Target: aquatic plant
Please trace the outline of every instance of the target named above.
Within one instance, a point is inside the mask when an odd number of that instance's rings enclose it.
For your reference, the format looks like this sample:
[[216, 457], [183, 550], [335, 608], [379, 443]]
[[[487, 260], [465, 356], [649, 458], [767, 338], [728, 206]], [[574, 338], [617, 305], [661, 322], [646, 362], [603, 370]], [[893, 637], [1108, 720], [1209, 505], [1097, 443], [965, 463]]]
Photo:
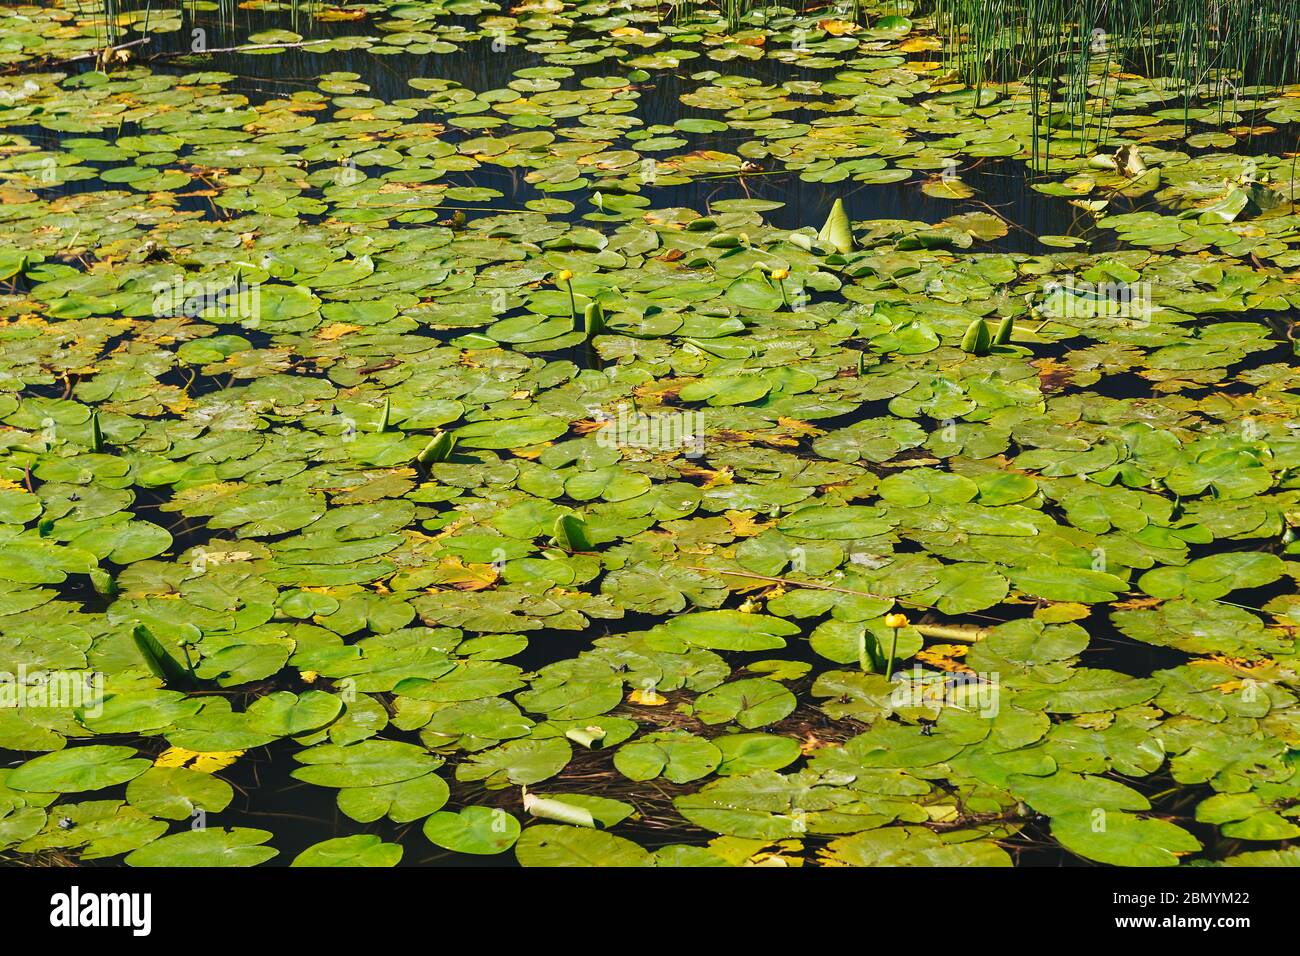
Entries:
[[602, 334], [605, 330], [605, 321], [604, 312], [599, 302], [593, 301], [587, 304], [584, 310], [582, 331], [589, 342], [595, 335]]
[[900, 613], [886, 614], [883, 620], [883, 625], [891, 630], [891, 641], [885, 668], [885, 679], [888, 680], [892, 677], [897, 656], [898, 636], [898, 631], [908, 625], [907, 617]]
[[[1050, 127], [1057, 115], [1065, 116], [1099, 146], [1108, 138], [1109, 118], [1097, 102], [1114, 83], [1113, 75], [1132, 70], [1175, 78], [1183, 98], [1185, 118], [1197, 101], [1217, 102], [1220, 112], [1235, 112], [1243, 90], [1259, 86], [1278, 88], [1300, 80], [1300, 0], [971, 0], [933, 0], [932, 8], [952, 63], [973, 86], [1027, 80], [1031, 91], [1036, 126]], [[1042, 153], [1050, 154], [1050, 139], [1043, 140]]]
[[818, 241], [842, 254], [846, 254], [853, 251], [855, 245], [851, 226], [843, 200], [836, 198], [824, 224], [818, 234]]
[[593, 547], [585, 521], [576, 515], [567, 514], [556, 517], [553, 533], [553, 541], [559, 547], [567, 551], [577, 552], [582, 551], [591, 551]]
[[89, 448], [92, 453], [99, 453], [103, 451], [104, 447], [104, 442], [98, 409], [90, 414], [90, 437]]
[[961, 341], [962, 350], [976, 356], [983, 356], [988, 354], [993, 343], [986, 323], [981, 317], [973, 320], [967, 329]]
[[148, 628], [142, 624], [136, 624], [132, 632], [133, 639], [150, 672], [163, 681], [164, 685], [174, 689], [182, 689], [194, 686], [194, 677], [192, 668], [182, 664], [168, 652]]
[[[864, 3], [857, 18], [824, 8], [694, 9], [689, 26], [641, 0], [614, 9], [534, 5], [516, 22], [473, 0], [450, 9], [423, 3], [303, 6], [295, 30], [283, 10], [120, 11], [115, 27], [136, 58], [98, 63], [104, 14], [75, 4], [1, 12], [0, 125], [13, 142], [0, 159], [0, 674], [51, 672], [48, 682], [0, 681], [0, 694], [46, 694], [35, 706], [0, 706], [0, 853], [15, 862], [106, 860], [136, 866], [453, 864], [499, 855], [525, 865], [1006, 865], [1036, 861], [1175, 866], [1296, 862], [1300, 787], [1290, 744], [1300, 712], [1297, 373], [1290, 315], [1300, 307], [1294, 85], [1183, 98], [1167, 30], [1110, 37], [1114, 60], [1089, 63], [1087, 121], [1064, 111], [1068, 71], [1050, 50], [1065, 34], [1041, 19], [1041, 51], [989, 57], [980, 90], [957, 73], [925, 7]], [[185, 28], [201, 23], [237, 52], [193, 51]], [[262, 812], [288, 786], [302, 811], [291, 821]]]
[[455, 433], [438, 430], [421, 452], [417, 456], [418, 463], [425, 466], [447, 461], [454, 451], [456, 440]]

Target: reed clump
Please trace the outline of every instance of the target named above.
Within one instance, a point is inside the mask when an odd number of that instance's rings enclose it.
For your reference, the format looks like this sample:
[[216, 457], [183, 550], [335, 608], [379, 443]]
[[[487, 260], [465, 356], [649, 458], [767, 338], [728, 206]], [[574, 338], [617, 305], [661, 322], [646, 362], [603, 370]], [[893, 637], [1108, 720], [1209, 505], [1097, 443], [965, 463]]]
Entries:
[[921, 8], [932, 15], [943, 40], [947, 57], [964, 81], [977, 88], [990, 83], [1025, 82], [1031, 88], [1036, 134], [1040, 126], [1058, 127], [1062, 120], [1083, 132], [1085, 139], [1102, 144], [1108, 131], [1105, 78], [1121, 71], [1173, 80], [1188, 110], [1194, 102], [1218, 104], [1221, 110], [1235, 110], [1240, 96], [1251, 87], [1276, 87], [1296, 82], [1300, 74], [1300, 0], [932, 0]]

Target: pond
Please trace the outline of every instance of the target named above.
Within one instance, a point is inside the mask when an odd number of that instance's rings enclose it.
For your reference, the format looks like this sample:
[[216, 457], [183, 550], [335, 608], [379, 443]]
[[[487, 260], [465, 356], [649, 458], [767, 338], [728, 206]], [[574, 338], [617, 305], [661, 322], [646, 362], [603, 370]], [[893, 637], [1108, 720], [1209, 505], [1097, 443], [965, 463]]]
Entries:
[[1228, 30], [1237, 0], [1208, 4], [1200, 53], [1145, 22], [1027, 21], [1016, 4], [871, 0], [852, 5], [448, 0], [143, 4], [64, 1], [0, 8], [0, 856], [11, 864], [103, 866], [1258, 866], [1300, 862], [1299, 546], [1300, 440], [1293, 320], [1300, 303], [1300, 87], [1289, 57], [1266, 41], [1288, 4], [1262, 4], [1261, 26]]

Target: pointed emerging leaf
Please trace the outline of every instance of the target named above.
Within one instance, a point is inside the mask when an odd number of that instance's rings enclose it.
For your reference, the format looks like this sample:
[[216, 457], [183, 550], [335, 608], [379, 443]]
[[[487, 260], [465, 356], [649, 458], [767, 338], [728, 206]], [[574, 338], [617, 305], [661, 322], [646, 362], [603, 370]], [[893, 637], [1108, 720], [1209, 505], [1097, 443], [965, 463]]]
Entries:
[[975, 356], [983, 356], [988, 354], [991, 346], [991, 338], [988, 328], [983, 319], [977, 318], [969, 326], [962, 340], [961, 345], [962, 350]]
[[90, 443], [90, 449], [92, 453], [99, 453], [103, 451], [104, 444], [100, 421], [99, 413], [97, 409], [96, 411], [92, 412], [90, 423], [91, 432]]
[[1014, 328], [1014, 320], [1012, 316], [1006, 316], [1001, 321], [998, 326], [993, 338], [993, 343], [997, 345], [1004, 345], [1010, 343]]
[[192, 672], [170, 655], [144, 624], [137, 624], [133, 631], [133, 638], [135, 643], [151, 672], [171, 687], [192, 687], [195, 681]]
[[92, 586], [97, 594], [107, 598], [112, 598], [116, 596], [118, 590], [115, 578], [111, 573], [99, 568], [90, 571], [89, 575]]
[[588, 536], [586, 524], [582, 519], [574, 515], [561, 515], [555, 522], [553, 539], [556, 545], [568, 551], [593, 551], [593, 546]]
[[855, 246], [851, 226], [842, 199], [836, 199], [829, 215], [818, 235], [818, 241], [824, 245], [830, 246], [843, 255], [853, 251]]
[[592, 301], [586, 307], [584, 313], [584, 329], [585, 335], [589, 339], [605, 331], [605, 322], [603, 310], [599, 303]]
[[418, 464], [426, 466], [433, 463], [445, 462], [453, 452], [456, 444], [456, 439], [453, 434], [439, 430], [420, 453], [417, 457]]

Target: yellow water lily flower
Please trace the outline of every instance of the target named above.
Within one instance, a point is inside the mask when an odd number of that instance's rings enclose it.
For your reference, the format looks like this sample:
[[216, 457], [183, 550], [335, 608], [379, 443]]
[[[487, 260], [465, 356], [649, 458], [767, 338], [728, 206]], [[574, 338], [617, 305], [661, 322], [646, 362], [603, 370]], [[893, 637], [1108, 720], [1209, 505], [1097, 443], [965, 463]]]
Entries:
[[885, 626], [892, 628], [899, 628], [906, 627], [908, 623], [907, 617], [901, 613], [894, 613], [885, 615], [884, 622]]

